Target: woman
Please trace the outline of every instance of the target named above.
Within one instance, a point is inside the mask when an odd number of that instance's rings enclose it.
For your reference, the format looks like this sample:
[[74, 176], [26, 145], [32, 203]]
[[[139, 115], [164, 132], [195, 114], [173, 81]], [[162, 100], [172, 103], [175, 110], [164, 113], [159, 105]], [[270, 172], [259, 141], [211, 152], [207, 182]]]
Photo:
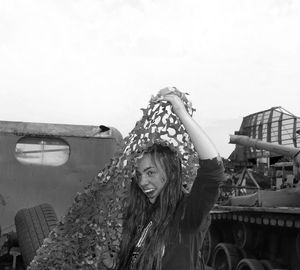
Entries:
[[[218, 189], [220, 182], [224, 180], [223, 166], [216, 149], [207, 135], [188, 113], [181, 99], [169, 88], [160, 91], [156, 99], [157, 102], [166, 101], [172, 105], [172, 110], [179, 118], [190, 137], [199, 156], [199, 168], [191, 191], [188, 195], [183, 192], [181, 161], [177, 154], [168, 147], [160, 144], [155, 144], [146, 149], [137, 160], [136, 169], [136, 175], [131, 184], [129, 202], [124, 220], [123, 235], [117, 266], [117, 270], [192, 270], [199, 269], [197, 258], [198, 247], [196, 243], [200, 228], [205, 230], [209, 226], [208, 215], [218, 196]], [[111, 268], [115, 266], [106, 261], [106, 265], [110, 264]]]

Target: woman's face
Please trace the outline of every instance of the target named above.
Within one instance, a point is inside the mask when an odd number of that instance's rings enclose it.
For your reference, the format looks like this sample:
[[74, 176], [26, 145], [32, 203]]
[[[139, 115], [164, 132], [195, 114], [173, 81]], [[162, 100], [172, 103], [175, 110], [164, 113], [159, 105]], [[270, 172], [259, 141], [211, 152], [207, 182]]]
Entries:
[[143, 192], [148, 198], [151, 204], [155, 203], [155, 202], [157, 198], [160, 194], [164, 187], [166, 183], [165, 175], [163, 173], [162, 169], [158, 169], [154, 162], [152, 160], [150, 154], [144, 154], [143, 156], [138, 162], [137, 170], [136, 174], [137, 178], [137, 182], [139, 186]]

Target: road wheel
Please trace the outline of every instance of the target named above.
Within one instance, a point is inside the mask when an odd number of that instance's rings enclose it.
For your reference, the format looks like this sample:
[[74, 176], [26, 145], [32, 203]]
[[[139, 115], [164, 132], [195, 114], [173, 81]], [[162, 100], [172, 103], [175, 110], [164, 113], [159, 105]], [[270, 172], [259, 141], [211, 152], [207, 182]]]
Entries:
[[233, 228], [232, 232], [234, 237], [234, 241], [237, 246], [246, 250], [253, 248], [255, 245], [254, 239], [255, 240], [253, 233], [253, 229], [250, 226], [250, 225], [240, 222], [233, 224]]
[[37, 249], [42, 245], [44, 238], [46, 238], [51, 230], [56, 226], [57, 221], [57, 217], [54, 210], [52, 206], [48, 204], [42, 204], [40, 205], [26, 209], [22, 209], [18, 211], [15, 217], [15, 222], [18, 241], [22, 256], [24, 262], [26, 266], [30, 264], [31, 260], [33, 259], [36, 254]]
[[216, 270], [234, 270], [239, 261], [243, 258], [243, 254], [240, 249], [232, 244], [226, 243], [219, 243], [215, 248], [213, 255], [212, 262], [212, 267]]
[[263, 270], [265, 269], [261, 262], [255, 259], [250, 259], [244, 258], [238, 263], [237, 270]]

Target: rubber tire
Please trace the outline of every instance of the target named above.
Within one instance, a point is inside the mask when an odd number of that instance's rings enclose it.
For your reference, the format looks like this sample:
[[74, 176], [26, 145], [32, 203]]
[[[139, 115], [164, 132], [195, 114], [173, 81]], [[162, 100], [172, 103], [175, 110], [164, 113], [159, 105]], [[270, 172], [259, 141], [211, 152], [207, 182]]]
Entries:
[[26, 266], [28, 266], [36, 254], [37, 249], [42, 245], [43, 241], [48, 235], [51, 230], [56, 226], [57, 222], [57, 217], [55, 212], [53, 208], [50, 204], [43, 204], [27, 209], [22, 209], [18, 211], [15, 217], [15, 222], [18, 241], [23, 260]]
[[[254, 238], [253, 235], [253, 231], [254, 229], [248, 224], [240, 222], [238, 222], [233, 225], [232, 232], [234, 239], [234, 241], [235, 245], [246, 250], [255, 246]], [[238, 232], [242, 231], [242, 235], [238, 235]]]
[[[232, 244], [228, 243], [220, 243], [218, 244], [217, 244], [214, 250], [212, 260], [212, 266], [215, 270], [219, 269], [220, 259], [225, 259], [226, 264], [227, 266], [227, 270], [234, 270], [236, 267], [239, 261], [243, 258], [243, 254], [241, 250], [239, 248]], [[225, 269], [223, 264], [222, 269]]]
[[273, 270], [274, 269], [270, 261], [266, 260], [260, 260], [260, 262], [263, 266], [265, 270]]
[[236, 270], [245, 270], [243, 269], [252, 270], [264, 270], [265, 268], [261, 262], [255, 259], [253, 259], [243, 258], [238, 264], [236, 268]]

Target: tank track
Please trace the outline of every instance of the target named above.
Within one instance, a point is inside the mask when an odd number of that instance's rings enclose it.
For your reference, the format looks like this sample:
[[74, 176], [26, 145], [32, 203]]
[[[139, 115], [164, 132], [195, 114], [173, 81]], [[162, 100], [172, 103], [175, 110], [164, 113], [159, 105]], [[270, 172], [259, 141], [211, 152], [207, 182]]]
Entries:
[[211, 211], [212, 220], [219, 220], [238, 221], [246, 223], [261, 225], [280, 227], [293, 228], [300, 229], [300, 208], [290, 208], [285, 207], [279, 208], [247, 207], [235, 206], [220, 206]]
[[[300, 208], [286, 207], [267, 207], [233, 206], [223, 206], [217, 205], [211, 212], [211, 225], [207, 234], [207, 248], [206, 261], [207, 265], [211, 266], [216, 270], [223, 269], [224, 265], [230, 270], [259, 269], [279, 269], [300, 270]], [[273, 265], [269, 267], [263, 267], [264, 264]]]

